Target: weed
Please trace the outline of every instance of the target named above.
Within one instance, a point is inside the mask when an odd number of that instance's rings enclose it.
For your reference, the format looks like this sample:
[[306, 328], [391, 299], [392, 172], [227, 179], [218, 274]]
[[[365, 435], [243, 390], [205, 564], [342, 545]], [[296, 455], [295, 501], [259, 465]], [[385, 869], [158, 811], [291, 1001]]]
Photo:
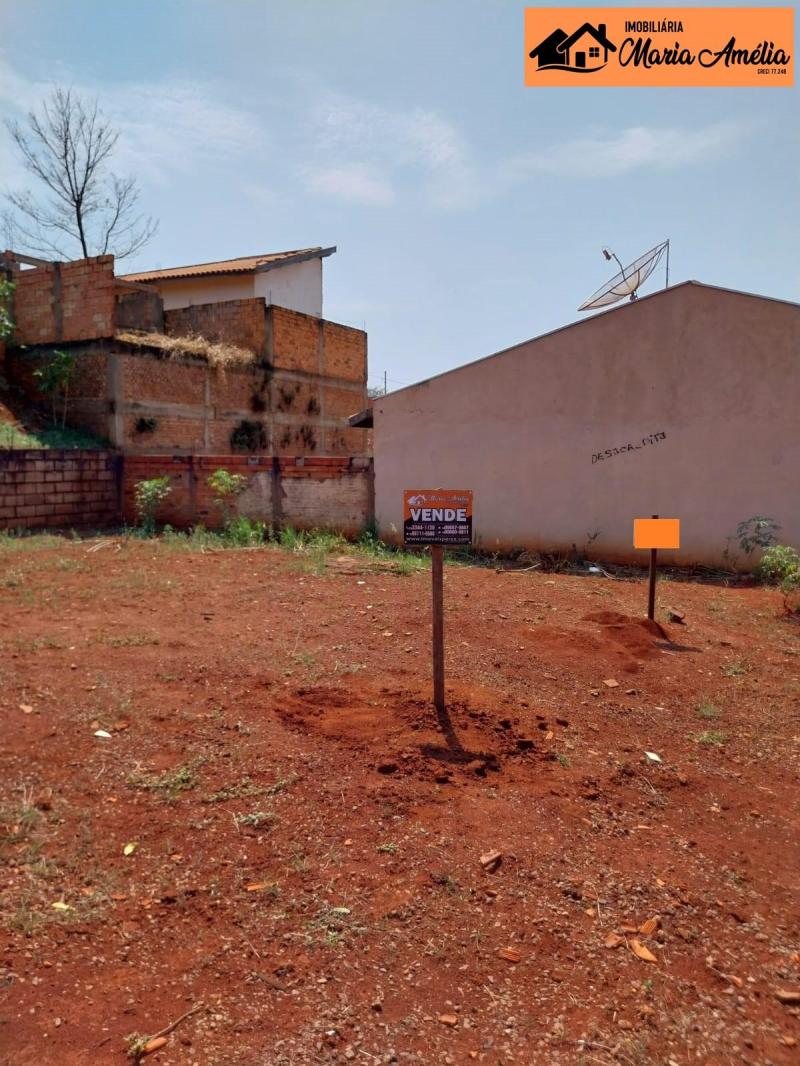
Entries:
[[273, 812], [255, 811], [250, 813], [238, 815], [235, 818], [237, 825], [258, 828], [262, 828], [266, 826], [277, 822], [277, 817]]
[[569, 768], [571, 764], [570, 758], [565, 754], [557, 754], [557, 760], [563, 768]]
[[384, 853], [394, 855], [398, 849], [398, 845], [393, 842], [387, 842], [378, 845], [376, 849], [379, 853]]
[[774, 545], [766, 549], [756, 569], [757, 577], [766, 584], [778, 584], [787, 591], [796, 586], [800, 586], [800, 554], [792, 547], [781, 545]]
[[46, 918], [44, 914], [34, 908], [31, 895], [26, 894], [19, 902], [16, 908], [7, 918], [6, 925], [10, 931], [19, 933], [26, 937], [31, 937], [40, 927], [45, 922]]
[[160, 644], [160, 639], [157, 635], [139, 634], [133, 634], [114, 636], [102, 636], [98, 642], [112, 647], [122, 647], [129, 646], [136, 647]]
[[706, 730], [695, 735], [694, 739], [698, 743], [711, 746], [723, 746], [729, 737], [726, 732], [718, 730]]
[[428, 560], [426, 556], [395, 548], [382, 542], [372, 530], [363, 533], [356, 544], [359, 552], [372, 557], [377, 561], [389, 563], [393, 572], [402, 575], [406, 575], [418, 572], [428, 567]]
[[232, 799], [245, 798], [251, 798], [260, 795], [264, 793], [264, 789], [254, 785], [249, 777], [244, 777], [240, 782], [226, 787], [217, 791], [202, 799], [203, 803], [210, 804], [222, 802], [226, 802]]
[[141, 480], [135, 485], [135, 508], [140, 523], [141, 533], [145, 536], [152, 536], [156, 530], [156, 514], [160, 506], [170, 494], [172, 487], [169, 475], [156, 478]]
[[357, 673], [367, 668], [364, 663], [343, 663], [338, 660], [334, 663], [333, 672], [335, 674], [342, 674]]
[[65, 538], [49, 534], [33, 534], [26, 530], [0, 530], [0, 551], [31, 551], [63, 547]]
[[277, 780], [273, 785], [266, 789], [266, 795], [273, 796], [285, 791], [300, 780], [300, 774], [293, 773]]
[[131, 776], [128, 781], [130, 787], [159, 792], [164, 800], [170, 803], [175, 801], [182, 792], [195, 788], [198, 782], [194, 770], [190, 765], [185, 764], [175, 769], [158, 775], [147, 775]]
[[746, 674], [749, 668], [745, 662], [736, 660], [726, 664], [722, 668], [722, 673], [727, 676], [740, 676]]
[[267, 445], [267, 436], [264, 426], [260, 422], [249, 420], [242, 420], [234, 429], [230, 436], [230, 445], [232, 449], [254, 451], [266, 449]]
[[236, 498], [247, 488], [248, 478], [243, 474], [233, 474], [223, 468], [219, 468], [208, 477], [207, 483], [213, 494], [215, 504], [221, 509], [223, 517], [223, 525], [227, 531], [231, 518], [231, 507]]
[[290, 857], [289, 864], [294, 871], [300, 874], [304, 874], [310, 872], [310, 864], [307, 857], [304, 853], [300, 852]]
[[700, 717], [707, 719], [717, 719], [722, 713], [721, 709], [706, 699], [697, 704], [696, 710]]
[[14, 807], [0, 809], [0, 822], [8, 831], [4, 842], [10, 844], [19, 843], [26, 840], [39, 824], [41, 820], [41, 813], [34, 804], [32, 790], [23, 784], [20, 789], [20, 800]]
[[11, 568], [0, 579], [0, 588], [11, 589], [16, 589], [23, 585], [25, 580], [25, 576], [22, 570]]
[[352, 920], [350, 908], [342, 906], [331, 907], [325, 906], [318, 912], [316, 916], [309, 924], [312, 930], [323, 934], [323, 942], [329, 946], [338, 946], [348, 934], [363, 934], [367, 928], [357, 924]]

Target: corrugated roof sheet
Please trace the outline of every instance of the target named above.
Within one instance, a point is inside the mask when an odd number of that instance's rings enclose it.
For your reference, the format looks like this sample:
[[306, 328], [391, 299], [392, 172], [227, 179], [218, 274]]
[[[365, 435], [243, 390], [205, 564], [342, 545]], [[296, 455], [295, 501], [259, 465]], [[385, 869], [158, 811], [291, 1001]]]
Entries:
[[143, 282], [196, 277], [257, 272], [310, 259], [326, 257], [336, 251], [336, 246], [326, 248], [318, 247], [258, 255], [205, 263], [119, 275], [124, 281]]

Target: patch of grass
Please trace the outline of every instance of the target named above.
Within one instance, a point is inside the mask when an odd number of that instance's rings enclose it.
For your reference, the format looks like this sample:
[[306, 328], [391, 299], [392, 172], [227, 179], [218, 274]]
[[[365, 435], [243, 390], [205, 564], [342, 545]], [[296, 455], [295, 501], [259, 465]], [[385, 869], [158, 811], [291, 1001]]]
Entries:
[[21, 587], [25, 582], [25, 574], [21, 569], [11, 568], [0, 578], [0, 588], [12, 590]]
[[0, 551], [14, 552], [42, 550], [65, 546], [68, 542], [64, 537], [51, 534], [37, 533], [31, 533], [26, 530], [0, 530]]
[[717, 718], [722, 714], [722, 710], [714, 704], [707, 700], [703, 700], [697, 705], [696, 710], [699, 716], [705, 719], [713, 720]]
[[358, 553], [372, 558], [383, 563], [389, 563], [393, 572], [402, 575], [409, 575], [429, 568], [429, 557], [421, 553], [417, 554], [387, 544], [382, 541], [372, 532], [365, 532], [358, 540], [356, 546]]
[[9, 913], [5, 923], [7, 928], [26, 937], [31, 937], [46, 921], [48, 917], [34, 906], [32, 895], [26, 893], [19, 901], [15, 909]]
[[359, 935], [366, 932], [366, 927], [358, 924], [353, 920], [350, 908], [342, 906], [324, 906], [309, 923], [310, 930], [321, 935], [323, 944], [333, 947], [340, 945], [348, 935]]
[[266, 791], [253, 783], [249, 777], [244, 777], [241, 781], [223, 788], [203, 798], [202, 802], [206, 804], [211, 804], [229, 801], [233, 799], [246, 798], [251, 798], [262, 794]]
[[741, 676], [747, 673], [749, 669], [748, 665], [745, 662], [738, 660], [725, 664], [722, 668], [722, 673], [727, 676]]
[[109, 447], [109, 442], [90, 433], [69, 427], [51, 426], [39, 429], [21, 429], [12, 423], [0, 423], [0, 449], [99, 449]]
[[194, 768], [187, 763], [177, 768], [158, 775], [134, 775], [129, 778], [128, 783], [130, 787], [158, 792], [166, 802], [174, 802], [180, 794], [196, 787], [198, 783]]
[[710, 746], [723, 746], [726, 742], [729, 736], [724, 731], [718, 730], [705, 730], [695, 735], [694, 739], [698, 743]]
[[557, 754], [557, 760], [562, 767], [563, 768], [570, 768], [571, 762], [569, 756], [565, 754]]
[[98, 642], [112, 647], [122, 647], [129, 646], [136, 647], [160, 644], [160, 638], [155, 635], [133, 633], [131, 634], [116, 636], [102, 636]]
[[67, 645], [62, 642], [57, 636], [46, 635], [30, 640], [25, 640], [17, 637], [12, 646], [10, 642], [6, 645], [0, 642], [0, 650], [4, 647], [13, 647], [19, 652], [36, 652], [49, 649], [64, 649]]
[[31, 789], [24, 785], [19, 788], [20, 800], [13, 805], [0, 809], [0, 824], [6, 831], [2, 843], [15, 844], [28, 840], [31, 834], [37, 827], [43, 817], [33, 802], [33, 794]]
[[288, 789], [300, 780], [300, 774], [292, 773], [283, 778], [278, 779], [274, 784], [266, 789], [266, 795], [270, 796], [274, 796]]
[[393, 842], [387, 842], [378, 845], [376, 849], [379, 853], [383, 853], [393, 855], [397, 853], [398, 845]]

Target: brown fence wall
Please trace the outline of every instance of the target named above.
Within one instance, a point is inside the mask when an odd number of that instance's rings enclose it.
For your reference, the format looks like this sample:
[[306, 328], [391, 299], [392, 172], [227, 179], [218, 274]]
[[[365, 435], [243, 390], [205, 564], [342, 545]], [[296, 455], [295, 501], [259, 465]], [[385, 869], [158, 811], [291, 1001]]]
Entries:
[[115, 298], [114, 257], [109, 255], [62, 263], [49, 263], [27, 269], [16, 268], [12, 253], [6, 253], [12, 266], [10, 277], [15, 286], [12, 312], [15, 324], [14, 344], [49, 344], [112, 336], [115, 328]]
[[118, 521], [121, 483], [120, 458], [110, 451], [98, 450], [48, 450], [0, 451], [0, 528], [90, 527], [100, 528]]
[[135, 519], [134, 492], [137, 481], [164, 476], [171, 478], [171, 492], [158, 515], [159, 520], [181, 529], [200, 523], [212, 528], [220, 524], [221, 515], [206, 481], [215, 470], [222, 468], [233, 474], [244, 474], [248, 479], [248, 486], [237, 501], [237, 513], [267, 522], [298, 528], [330, 527], [352, 536], [362, 531], [373, 519], [372, 461], [365, 458], [331, 458], [220, 455], [216, 456], [126, 456], [123, 483], [123, 512], [127, 522]]

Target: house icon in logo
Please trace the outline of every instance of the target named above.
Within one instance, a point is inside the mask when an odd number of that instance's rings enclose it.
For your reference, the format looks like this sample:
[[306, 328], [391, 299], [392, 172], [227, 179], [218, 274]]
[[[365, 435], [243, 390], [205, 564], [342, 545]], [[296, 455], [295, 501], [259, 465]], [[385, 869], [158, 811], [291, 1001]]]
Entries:
[[617, 52], [617, 47], [606, 37], [606, 24], [599, 24], [596, 28], [587, 22], [569, 36], [561, 28], [557, 29], [546, 38], [529, 53], [530, 58], [538, 60], [538, 70], [559, 69], [582, 73], [589, 73], [602, 69], [608, 61], [608, 51]]

